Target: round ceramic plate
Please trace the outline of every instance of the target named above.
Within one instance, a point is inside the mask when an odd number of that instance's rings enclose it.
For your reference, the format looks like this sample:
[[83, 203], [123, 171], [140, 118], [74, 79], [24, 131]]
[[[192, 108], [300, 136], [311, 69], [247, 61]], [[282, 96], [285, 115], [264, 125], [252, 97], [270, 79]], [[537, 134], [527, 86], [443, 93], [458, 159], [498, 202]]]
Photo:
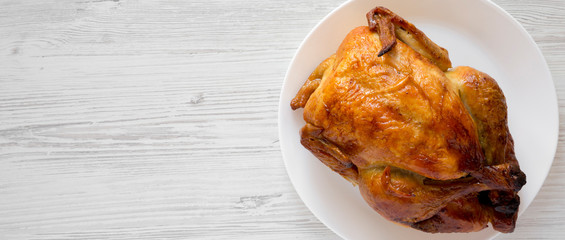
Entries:
[[354, 0], [345, 3], [325, 17], [311, 32], [302, 43], [290, 65], [284, 83], [279, 106], [279, 129], [280, 143], [288, 174], [297, 192], [312, 213], [337, 234], [346, 239], [486, 239], [493, 238], [498, 234], [490, 227], [477, 233], [461, 234], [428, 234], [387, 221], [368, 206], [362, 198], [358, 189], [325, 166], [300, 144], [299, 130], [304, 124], [301, 110], [292, 111], [289, 105], [290, 101], [315, 67], [324, 59], [334, 53], [346, 34], [355, 27], [366, 24], [365, 13], [378, 5], [386, 7], [414, 24], [436, 43], [448, 50], [454, 66], [468, 65], [487, 73], [496, 79], [507, 98], [509, 127], [515, 141], [516, 154], [522, 169], [526, 173], [528, 182], [520, 192], [521, 199], [520, 214], [529, 206], [541, 187], [551, 166], [557, 145], [558, 129], [558, 110], [556, 94], [550, 73], [544, 58], [532, 39], [516, 20], [492, 2], [484, 0], [469, 1], [463, 0]]

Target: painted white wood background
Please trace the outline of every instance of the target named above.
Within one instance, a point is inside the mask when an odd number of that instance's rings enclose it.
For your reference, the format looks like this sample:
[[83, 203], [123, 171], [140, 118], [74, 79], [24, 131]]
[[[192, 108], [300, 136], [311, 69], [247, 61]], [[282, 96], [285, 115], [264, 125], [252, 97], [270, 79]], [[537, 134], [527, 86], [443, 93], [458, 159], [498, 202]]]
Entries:
[[[57, 0], [39, 1], [1, 0], [0, 5], [0, 239], [340, 239], [316, 219], [303, 204], [292, 187], [285, 171], [278, 144], [277, 123], [278, 98], [285, 71], [298, 46], [312, 27], [344, 0], [295, 0], [281, 1], [265, 0], [231, 1], [226, 0], [158, 1], [124, 0]], [[539, 45], [549, 64], [556, 85], [562, 114], [565, 97], [565, 0], [493, 0], [524, 25]], [[559, 149], [548, 179], [534, 202], [520, 219], [515, 233], [498, 239], [562, 239], [565, 234], [565, 172], [564, 137], [560, 135]]]

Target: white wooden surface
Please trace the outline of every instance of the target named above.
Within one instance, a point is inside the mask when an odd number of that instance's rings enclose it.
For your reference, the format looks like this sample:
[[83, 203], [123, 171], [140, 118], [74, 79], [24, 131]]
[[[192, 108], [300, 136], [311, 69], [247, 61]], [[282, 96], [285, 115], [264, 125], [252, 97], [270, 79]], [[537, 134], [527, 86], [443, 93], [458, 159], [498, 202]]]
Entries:
[[[340, 239], [310, 213], [297, 196], [286, 174], [278, 145], [277, 122], [278, 98], [286, 68], [300, 43], [313, 26], [344, 0], [291, 0], [287, 1], [255, 0], [244, 1], [210, 0], [185, 1], [97, 0], [36, 1], [1, 0], [0, 5], [0, 239]], [[555, 81], [562, 113], [565, 97], [565, 0], [493, 0], [523, 24], [539, 45], [549, 64]], [[562, 149], [565, 138], [560, 134], [559, 149], [550, 175], [536, 200], [520, 219], [515, 233], [498, 239], [562, 239], [565, 234], [565, 153]]]

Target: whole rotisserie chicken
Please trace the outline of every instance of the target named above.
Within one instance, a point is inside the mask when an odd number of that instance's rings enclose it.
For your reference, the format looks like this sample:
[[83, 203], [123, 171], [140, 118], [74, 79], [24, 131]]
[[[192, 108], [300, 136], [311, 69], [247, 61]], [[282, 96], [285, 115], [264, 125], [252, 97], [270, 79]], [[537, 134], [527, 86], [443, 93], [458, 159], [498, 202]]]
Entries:
[[305, 125], [301, 130], [301, 143], [326, 165], [354, 184], [358, 185], [362, 195], [369, 205], [387, 219], [427, 232], [469, 232], [482, 230], [490, 222], [495, 229], [501, 232], [510, 232], [514, 230], [520, 201], [517, 193], [526, 182], [526, 176], [520, 169], [514, 153], [513, 141], [508, 129], [505, 97], [493, 78], [470, 67], [452, 68], [447, 51], [434, 43], [422, 32], [413, 25], [386, 8], [378, 7], [367, 13], [369, 25], [355, 28], [345, 38], [335, 54], [323, 61], [312, 73], [290, 104], [293, 109], [304, 108]]

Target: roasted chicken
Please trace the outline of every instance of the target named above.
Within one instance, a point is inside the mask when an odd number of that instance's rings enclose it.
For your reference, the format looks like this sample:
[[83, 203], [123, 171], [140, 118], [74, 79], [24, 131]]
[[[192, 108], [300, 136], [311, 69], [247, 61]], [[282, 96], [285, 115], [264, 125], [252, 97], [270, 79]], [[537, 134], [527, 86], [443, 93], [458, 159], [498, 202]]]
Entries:
[[345, 38], [335, 53], [320, 64], [308, 78], [291, 103], [293, 109], [304, 108], [305, 125], [300, 132], [302, 145], [331, 169], [359, 187], [362, 196], [371, 207], [387, 219], [427, 232], [472, 232], [486, 228], [489, 222], [498, 231], [508, 233], [514, 230], [520, 201], [517, 193], [526, 182], [525, 174], [521, 171], [514, 153], [513, 140], [507, 125], [507, 109], [504, 95], [494, 79], [484, 73], [469, 67], [452, 67], [447, 51], [434, 43], [415, 26], [384, 7], [378, 7], [367, 13], [368, 25], [355, 28]]

